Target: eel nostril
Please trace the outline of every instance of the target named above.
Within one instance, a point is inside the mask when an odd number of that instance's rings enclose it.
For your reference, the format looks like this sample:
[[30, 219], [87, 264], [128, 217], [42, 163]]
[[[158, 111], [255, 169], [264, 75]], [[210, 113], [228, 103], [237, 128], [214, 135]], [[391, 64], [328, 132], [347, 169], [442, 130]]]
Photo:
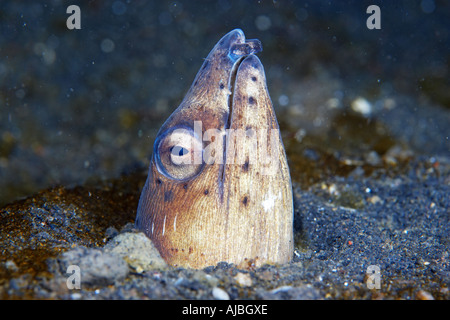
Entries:
[[261, 52], [262, 50], [262, 46], [261, 42], [257, 39], [250, 39], [252, 40], [248, 40], [244, 43], [237, 43], [231, 46], [230, 50], [229, 51], [229, 57], [234, 61], [238, 60], [238, 59], [251, 54], [255, 54]]

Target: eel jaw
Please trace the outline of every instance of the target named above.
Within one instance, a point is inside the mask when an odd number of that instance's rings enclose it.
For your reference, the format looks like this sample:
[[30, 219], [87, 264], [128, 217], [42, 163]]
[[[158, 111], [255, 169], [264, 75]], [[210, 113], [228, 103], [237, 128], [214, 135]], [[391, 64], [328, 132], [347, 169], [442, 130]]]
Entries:
[[234, 88], [238, 69], [242, 61], [249, 55], [258, 53], [262, 51], [262, 46], [261, 42], [257, 39], [252, 39], [246, 40], [242, 30], [238, 29], [231, 32], [241, 33], [244, 42], [240, 41], [236, 41], [231, 43], [228, 50], [228, 58], [234, 62], [230, 73], [230, 77], [228, 82], [228, 86], [230, 93], [228, 100], [229, 111], [228, 118], [225, 128], [230, 128], [232, 112], [233, 110], [233, 104]]

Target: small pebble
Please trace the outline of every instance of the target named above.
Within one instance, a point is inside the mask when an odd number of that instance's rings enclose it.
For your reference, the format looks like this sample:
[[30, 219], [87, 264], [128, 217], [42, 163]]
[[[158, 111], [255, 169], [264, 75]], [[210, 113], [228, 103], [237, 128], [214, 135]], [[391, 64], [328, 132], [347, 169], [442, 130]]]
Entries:
[[246, 273], [239, 272], [234, 278], [235, 280], [240, 286], [245, 287], [250, 287], [252, 284], [252, 280], [250, 274]]
[[212, 293], [213, 297], [218, 300], [230, 300], [230, 298], [227, 292], [224, 290], [218, 287], [214, 287], [216, 288], [213, 288]]
[[17, 266], [13, 260], [8, 260], [5, 262], [5, 266], [9, 271], [14, 272], [18, 271], [18, 267]]
[[375, 195], [373, 196], [369, 198], [368, 197], [368, 202], [372, 204], [383, 203], [383, 201], [379, 196]]
[[290, 290], [294, 287], [290, 286], [283, 286], [276, 288], [270, 291], [271, 293], [275, 294], [281, 292], [285, 292]]
[[154, 246], [150, 239], [142, 233], [125, 232], [115, 237], [104, 247], [105, 252], [111, 252], [117, 254], [129, 264], [129, 265], [135, 272], [140, 273], [151, 270], [160, 269], [165, 269], [168, 267], [165, 261], [163, 260], [158, 251]]
[[435, 300], [433, 296], [428, 292], [424, 290], [420, 290], [417, 294], [417, 296], [416, 294], [417, 299], [422, 300]]
[[368, 164], [373, 166], [377, 166], [382, 164], [382, 160], [381, 158], [376, 151], [370, 151], [369, 153], [365, 155], [365, 159]]
[[70, 296], [71, 299], [76, 300], [80, 300], [82, 297], [83, 296], [79, 293], [72, 293]]
[[351, 107], [355, 112], [360, 113], [365, 116], [369, 115], [372, 111], [372, 105], [365, 99], [361, 97], [359, 97], [353, 101], [351, 105]]

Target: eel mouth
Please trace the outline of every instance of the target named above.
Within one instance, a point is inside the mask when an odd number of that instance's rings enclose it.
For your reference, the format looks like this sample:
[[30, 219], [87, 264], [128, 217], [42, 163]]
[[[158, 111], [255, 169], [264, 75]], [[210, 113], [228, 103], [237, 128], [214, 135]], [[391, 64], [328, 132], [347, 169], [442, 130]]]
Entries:
[[[231, 119], [233, 108], [233, 103], [235, 84], [238, 70], [240, 65], [245, 58], [250, 55], [258, 53], [262, 51], [262, 45], [259, 39], [249, 39], [242, 43], [236, 41], [231, 44], [229, 49], [228, 56], [234, 63], [232, 69], [230, 73], [229, 84], [229, 89], [231, 93], [228, 98], [228, 108], [229, 112], [227, 122], [224, 129], [229, 129], [231, 125]], [[242, 32], [240, 29], [237, 29], [236, 32]], [[246, 37], [242, 33], [243, 39]]]
[[[231, 32], [238, 32], [238, 36], [236, 40], [230, 43], [228, 54], [228, 58], [235, 63], [233, 63], [228, 82], [230, 93], [228, 97], [228, 117], [225, 126], [225, 130], [230, 129], [232, 124], [233, 106], [235, 87], [238, 71], [241, 64], [248, 56], [262, 52], [262, 45], [259, 39], [250, 39], [246, 40], [242, 30], [238, 29]], [[226, 172], [225, 166], [227, 162], [227, 144], [226, 142], [227, 138], [225, 134], [224, 138], [223, 159], [224, 161], [221, 167], [219, 175], [219, 193], [223, 198], [223, 190]]]

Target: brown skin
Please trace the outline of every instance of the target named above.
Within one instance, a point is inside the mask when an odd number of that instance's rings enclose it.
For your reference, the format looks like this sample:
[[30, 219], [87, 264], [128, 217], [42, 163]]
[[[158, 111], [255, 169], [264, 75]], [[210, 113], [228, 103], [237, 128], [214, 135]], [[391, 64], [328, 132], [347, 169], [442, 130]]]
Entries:
[[[209, 54], [182, 103], [162, 126], [156, 139], [147, 180], [141, 195], [136, 221], [136, 226], [152, 240], [165, 260], [171, 265], [184, 267], [203, 268], [224, 261], [241, 266], [259, 266], [266, 263], [285, 263], [291, 261], [293, 250], [293, 207], [292, 190], [287, 162], [275, 115], [267, 88], [263, 66], [254, 53], [261, 51], [259, 40], [246, 40], [241, 30], [233, 30], [222, 38]], [[250, 134], [236, 138], [233, 143], [224, 143], [226, 129], [239, 130]], [[201, 121], [201, 131], [195, 128], [194, 121]], [[213, 139], [207, 139], [207, 132], [217, 133]], [[208, 162], [208, 154], [216, 157], [214, 162]], [[196, 156], [203, 154], [203, 161], [196, 162]], [[270, 141], [271, 128], [275, 130]], [[179, 160], [189, 160], [180, 165]]]

